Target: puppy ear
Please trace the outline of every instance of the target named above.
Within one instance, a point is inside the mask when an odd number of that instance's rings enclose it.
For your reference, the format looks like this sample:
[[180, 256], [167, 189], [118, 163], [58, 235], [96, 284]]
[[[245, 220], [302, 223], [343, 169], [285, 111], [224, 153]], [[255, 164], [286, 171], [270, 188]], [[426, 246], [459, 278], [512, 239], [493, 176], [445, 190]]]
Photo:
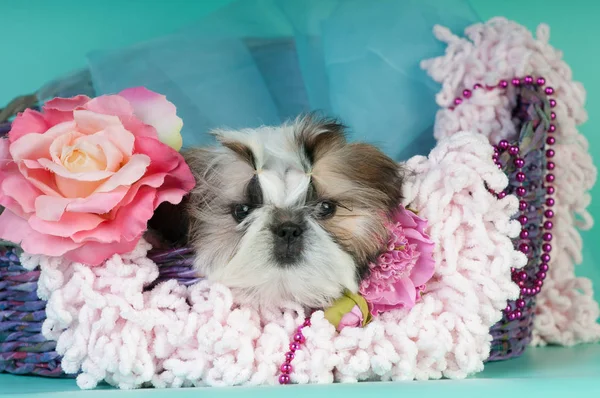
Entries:
[[318, 186], [320, 181], [326, 185], [337, 184], [341, 182], [351, 182], [354, 188], [361, 189], [362, 202], [372, 209], [388, 211], [393, 211], [398, 205], [402, 198], [402, 187], [404, 179], [404, 169], [375, 146], [364, 143], [347, 143], [346, 136], [346, 127], [337, 120], [320, 117], [315, 114], [309, 114], [296, 120], [294, 125], [296, 142], [304, 150], [307, 171], [312, 171], [316, 181], [312, 181]]
[[356, 181], [361, 186], [381, 193], [380, 199], [382, 204], [378, 207], [391, 211], [395, 210], [403, 197], [402, 192], [405, 172], [402, 166], [393, 160], [376, 147], [369, 144], [361, 143], [354, 143], [345, 146], [338, 154], [342, 160], [345, 167], [339, 171], [346, 174], [346, 178]]
[[328, 118], [320, 117], [313, 113], [298, 118], [294, 124], [295, 135], [295, 139], [299, 147], [303, 150], [306, 163], [307, 171], [311, 170], [315, 163], [329, 152], [337, 150], [343, 147], [346, 143], [345, 126], [337, 120]]
[[219, 129], [211, 131], [211, 133], [219, 143], [223, 147], [232, 152], [236, 157], [249, 165], [256, 170], [257, 166], [257, 159], [250, 142], [248, 142], [249, 138], [248, 135], [240, 131], [222, 130]]

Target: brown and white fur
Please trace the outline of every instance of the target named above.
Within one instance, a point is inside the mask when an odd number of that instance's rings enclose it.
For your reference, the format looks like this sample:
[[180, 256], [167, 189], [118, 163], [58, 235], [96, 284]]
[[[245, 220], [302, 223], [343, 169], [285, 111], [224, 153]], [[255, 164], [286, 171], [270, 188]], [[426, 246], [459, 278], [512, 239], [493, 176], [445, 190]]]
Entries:
[[162, 205], [150, 224], [172, 242], [190, 245], [195, 249], [195, 266], [203, 275], [232, 289], [237, 300], [265, 305], [292, 301], [311, 308], [323, 307], [341, 295], [345, 288], [356, 293], [361, 279], [368, 271], [368, 264], [378, 256], [388, 238], [385, 226], [386, 219], [400, 202], [403, 176], [399, 165], [371, 145], [346, 142], [343, 126], [336, 121], [306, 116], [283, 126], [234, 131], [215, 131], [220, 146], [187, 150], [184, 155], [197, 180], [196, 187], [180, 206]]

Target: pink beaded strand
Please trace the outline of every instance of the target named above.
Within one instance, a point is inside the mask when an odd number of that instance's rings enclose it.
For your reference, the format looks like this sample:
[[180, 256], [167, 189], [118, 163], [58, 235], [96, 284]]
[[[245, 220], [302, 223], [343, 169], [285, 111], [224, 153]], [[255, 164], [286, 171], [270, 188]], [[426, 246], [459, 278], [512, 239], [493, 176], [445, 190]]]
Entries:
[[290, 384], [291, 380], [290, 376], [293, 370], [292, 362], [295, 357], [296, 351], [300, 350], [302, 345], [306, 342], [306, 339], [302, 332], [305, 327], [310, 327], [311, 323], [310, 318], [307, 317], [302, 325], [298, 327], [295, 333], [292, 341], [289, 346], [289, 351], [285, 355], [285, 359], [283, 363], [280, 367], [279, 383], [282, 385]]
[[[551, 185], [545, 185], [546, 193], [544, 217], [546, 219], [540, 227], [543, 231], [542, 253], [540, 259], [539, 271], [532, 277], [525, 271], [513, 268], [511, 269], [513, 281], [518, 284], [521, 289], [520, 297], [515, 301], [515, 309], [509, 303], [504, 311], [507, 320], [512, 321], [521, 318], [527, 303], [524, 297], [533, 297], [539, 293], [549, 269], [552, 235], [554, 211], [552, 209], [556, 200], [551, 196], [555, 194], [555, 187]], [[518, 247], [520, 251], [527, 255], [531, 252], [531, 248], [527, 226], [529, 220], [525, 213], [530, 206], [525, 199], [528, 190], [522, 184], [527, 180], [524, 172], [525, 160], [519, 156], [519, 146], [512, 145], [506, 140], [501, 140], [494, 148], [493, 160], [500, 170], [503, 166], [500, 162], [500, 153], [507, 151], [512, 158], [517, 169], [516, 180], [521, 184], [514, 190], [519, 199], [519, 209], [521, 213], [517, 219], [522, 226]], [[548, 184], [556, 182], [554, 172], [556, 165], [554, 161], [555, 150], [551, 148], [556, 142], [555, 136], [547, 136], [545, 155], [547, 159], [546, 171], [544, 182]], [[515, 77], [510, 80], [511, 86], [518, 87], [524, 85], [536, 85], [541, 89], [546, 84], [546, 80], [543, 76], [535, 79], [530, 75], [523, 78]], [[468, 99], [472, 97], [472, 90], [464, 89], [463, 98], [457, 97], [453, 100], [455, 107], [450, 107], [451, 111]], [[551, 110], [550, 117], [551, 123], [547, 131], [550, 135], [556, 131], [556, 113]], [[509, 85], [508, 80], [500, 80], [496, 86], [485, 86], [489, 90], [496, 88], [506, 89]], [[548, 86], [542, 89], [547, 96], [553, 95], [555, 91], [552, 87]], [[550, 108], [555, 108], [557, 104], [556, 99], [548, 98]], [[495, 194], [500, 199], [505, 198], [508, 192], [504, 191]], [[473, 91], [484, 86], [480, 84], [474, 84]]]

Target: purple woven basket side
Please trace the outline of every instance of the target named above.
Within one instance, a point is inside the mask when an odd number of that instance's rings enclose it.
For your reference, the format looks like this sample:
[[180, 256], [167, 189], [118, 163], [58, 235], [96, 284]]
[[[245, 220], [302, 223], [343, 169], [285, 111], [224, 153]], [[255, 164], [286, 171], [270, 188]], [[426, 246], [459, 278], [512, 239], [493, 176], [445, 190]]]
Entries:
[[153, 250], [147, 256], [159, 266], [159, 276], [151, 285], [146, 288], [146, 291], [165, 281], [175, 279], [181, 284], [187, 286], [193, 285], [203, 279], [197, 273], [193, 267], [193, 250], [188, 248], [174, 248], [176, 249], [158, 250]]
[[[526, 216], [526, 228], [528, 235], [528, 262], [522, 270], [527, 277], [525, 280], [533, 280], [540, 270], [539, 259], [542, 253], [542, 246], [544, 242], [542, 238], [546, 195], [546, 189], [544, 185], [544, 175], [546, 167], [545, 142], [551, 119], [548, 100], [540, 88], [535, 86], [525, 86], [517, 90], [516, 106], [513, 112], [513, 118], [520, 135], [511, 142], [509, 146], [518, 146], [519, 155], [525, 162], [525, 167], [520, 170], [526, 174], [526, 181], [519, 181], [517, 177], [518, 169], [508, 153], [504, 152], [499, 158], [503, 171], [509, 176], [509, 188], [505, 191], [509, 194], [514, 194], [519, 186], [525, 187], [527, 194], [521, 199], [527, 203], [527, 209], [520, 214]], [[503, 319], [490, 329], [493, 339], [488, 361], [504, 360], [521, 355], [531, 341], [536, 302], [534, 296], [530, 295], [521, 298], [523, 307], [519, 307], [516, 301], [508, 301], [507, 308], [511, 311], [504, 311]], [[522, 313], [521, 317], [510, 319], [509, 314], [517, 309]], [[518, 284], [520, 273], [514, 272], [513, 281]], [[519, 247], [521, 239], [516, 238], [514, 247]]]
[[39, 271], [29, 271], [21, 267], [18, 256], [18, 249], [10, 246], [0, 246], [0, 372], [6, 372], [16, 374], [25, 374], [52, 377], [64, 377], [60, 364], [60, 359], [55, 350], [55, 342], [46, 341], [41, 332], [42, 324], [46, 317], [45, 312], [45, 302], [39, 299], [36, 294]]

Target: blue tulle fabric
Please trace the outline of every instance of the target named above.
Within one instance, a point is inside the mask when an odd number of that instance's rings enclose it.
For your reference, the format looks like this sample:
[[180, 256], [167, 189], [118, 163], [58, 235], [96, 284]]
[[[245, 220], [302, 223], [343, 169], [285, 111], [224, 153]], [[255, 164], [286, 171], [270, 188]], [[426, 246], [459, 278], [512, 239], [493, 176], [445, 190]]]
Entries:
[[96, 52], [89, 55], [90, 70], [96, 94], [115, 93], [127, 87], [142, 85], [164, 94], [177, 106], [184, 123], [183, 135], [185, 147], [209, 144], [214, 139], [207, 133], [214, 128], [241, 128], [279, 124], [304, 112], [315, 111], [341, 119], [349, 128], [350, 139], [375, 143], [396, 160], [427, 153], [434, 144], [432, 129], [436, 107], [434, 96], [439, 87], [418, 67], [420, 60], [443, 54], [444, 46], [434, 38], [432, 31], [434, 24], [441, 24], [457, 32], [480, 20], [466, 0], [239, 0], [175, 34], [113, 52]]

